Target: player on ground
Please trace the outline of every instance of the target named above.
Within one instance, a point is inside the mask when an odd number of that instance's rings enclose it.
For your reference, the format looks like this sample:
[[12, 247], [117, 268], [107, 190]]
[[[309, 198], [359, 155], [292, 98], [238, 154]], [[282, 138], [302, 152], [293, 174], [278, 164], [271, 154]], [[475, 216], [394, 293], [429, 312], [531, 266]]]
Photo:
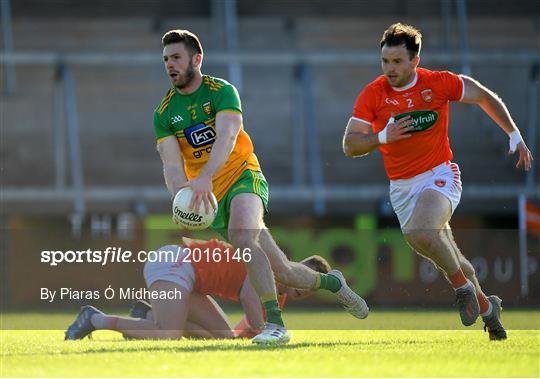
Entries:
[[246, 262], [249, 277], [259, 296], [266, 312], [267, 324], [262, 333], [254, 338], [255, 343], [282, 343], [289, 340], [281, 315], [277, 300], [273, 271], [278, 282], [294, 288], [307, 289], [325, 289], [337, 294], [338, 299], [350, 313], [359, 318], [366, 318], [368, 311], [365, 301], [347, 286], [341, 273], [336, 272], [332, 275], [319, 274], [303, 265], [289, 261], [279, 248], [266, 228], [263, 219], [268, 207], [268, 185], [262, 173], [250, 139], [243, 127], [242, 112], [239, 96], [234, 86], [224, 80], [201, 74], [203, 51], [197, 36], [185, 30], [171, 30], [162, 37], [164, 65], [172, 85], [154, 113], [154, 126], [157, 142], [157, 148], [162, 160], [166, 184], [173, 197], [180, 188], [190, 186], [193, 191], [192, 209], [198, 209], [202, 205], [208, 211], [213, 205], [210, 195], [213, 191], [219, 202], [218, 213], [212, 227], [226, 233], [233, 246], [250, 249], [252, 256], [251, 262]]
[[462, 191], [459, 166], [451, 161], [453, 157], [448, 138], [448, 102], [453, 101], [479, 105], [509, 137], [510, 153], [519, 152], [519, 160], [516, 166], [530, 170], [532, 157], [505, 105], [497, 95], [470, 77], [445, 71], [432, 71], [418, 67], [421, 44], [421, 33], [413, 27], [397, 23], [387, 28], [380, 42], [383, 74], [364, 88], [356, 100], [353, 113], [347, 125], [343, 141], [343, 152], [350, 157], [363, 156], [378, 148], [383, 157], [385, 168], [390, 181], [390, 196], [392, 205], [398, 217], [406, 241], [421, 255], [433, 261], [438, 268], [443, 271], [455, 291], [462, 323], [471, 326], [481, 314], [491, 339], [506, 339], [506, 333], [500, 321], [501, 301], [497, 296], [486, 296], [481, 289], [472, 265], [462, 254], [454, 241], [449, 224], [450, 219], [459, 202]]
[[[95, 330], [113, 330], [123, 333], [125, 337], [141, 339], [178, 339], [183, 336], [205, 338], [252, 338], [264, 328], [264, 313], [257, 295], [247, 276], [245, 265], [241, 260], [233, 259], [234, 248], [230, 245], [216, 240], [206, 241], [183, 239], [184, 248], [174, 245], [164, 246], [158, 250], [160, 260], [156, 262], [147, 262], [144, 269], [145, 281], [148, 289], [157, 293], [180, 293], [181, 298], [151, 300], [151, 305], [143, 301], [136, 301], [130, 317], [123, 317], [108, 315], [91, 306], [83, 306], [74, 323], [66, 330], [65, 340], [82, 339]], [[213, 300], [211, 296], [234, 301], [240, 301], [246, 315], [233, 330], [230, 326], [229, 321], [220, 306]], [[277, 284], [281, 309], [287, 299], [298, 299], [312, 295], [315, 290], [296, 290]], [[321, 273], [327, 273], [331, 270], [328, 262], [319, 256], [312, 256], [302, 261], [303, 265]], [[202, 257], [219, 255], [219, 260], [213, 259], [190, 260], [197, 249], [203, 252], [207, 250], [211, 253]]]

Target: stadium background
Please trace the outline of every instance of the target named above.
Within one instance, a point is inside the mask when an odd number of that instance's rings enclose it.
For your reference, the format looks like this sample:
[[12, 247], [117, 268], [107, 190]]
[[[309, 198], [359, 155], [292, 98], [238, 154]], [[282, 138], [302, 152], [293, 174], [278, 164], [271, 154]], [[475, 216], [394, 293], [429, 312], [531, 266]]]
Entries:
[[[358, 91], [379, 74], [378, 40], [386, 27], [397, 20], [418, 26], [424, 33], [422, 63], [425, 67], [471, 74], [502, 96], [535, 156], [538, 152], [539, 116], [540, 6], [537, 1], [282, 1], [142, 1], [106, 1], [2, 0], [2, 31], [3, 35], [1, 119], [2, 211], [2, 310], [42, 307], [39, 287], [104, 288], [108, 286], [142, 286], [141, 264], [94, 265], [68, 264], [51, 268], [38, 261], [41, 250], [98, 249], [108, 246], [150, 250], [180, 237], [169, 221], [169, 204], [151, 125], [151, 113], [169, 86], [161, 61], [160, 37], [167, 29], [187, 28], [199, 35], [205, 49], [203, 72], [229, 80], [239, 88], [243, 102], [245, 124], [270, 185], [271, 212], [266, 222], [291, 258], [298, 260], [316, 251], [345, 272], [354, 287], [376, 307], [448, 306], [453, 299], [447, 285], [429, 263], [421, 260], [404, 244], [387, 199], [387, 182], [379, 153], [355, 161], [342, 156], [341, 137]], [[465, 255], [472, 258], [484, 286], [515, 306], [540, 306], [540, 234], [538, 228], [539, 175], [536, 162], [528, 175], [514, 168], [516, 157], [506, 157], [508, 139], [478, 107], [453, 104], [449, 131], [455, 159], [463, 171], [464, 193], [453, 222], [456, 238]], [[301, 305], [333, 305], [322, 295]], [[79, 302], [63, 302], [50, 307], [74, 307]], [[107, 305], [125, 305], [117, 300]]]

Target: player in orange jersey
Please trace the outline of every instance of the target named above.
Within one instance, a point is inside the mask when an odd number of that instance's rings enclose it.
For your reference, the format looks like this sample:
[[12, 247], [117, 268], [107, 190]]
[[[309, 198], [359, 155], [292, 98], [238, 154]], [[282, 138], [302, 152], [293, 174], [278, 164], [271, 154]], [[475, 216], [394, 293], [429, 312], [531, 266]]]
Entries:
[[449, 224], [451, 217], [459, 202], [462, 192], [459, 166], [451, 162], [453, 155], [449, 145], [448, 132], [448, 102], [453, 101], [479, 105], [509, 137], [510, 153], [519, 152], [519, 158], [516, 167], [530, 170], [532, 156], [502, 100], [493, 92], [470, 77], [445, 71], [432, 71], [418, 67], [420, 61], [421, 35], [414, 27], [397, 23], [387, 28], [380, 42], [383, 74], [365, 87], [357, 97], [352, 115], [347, 125], [343, 141], [343, 152], [350, 157], [363, 156], [378, 148], [382, 155], [386, 171], [390, 181], [390, 198], [406, 240], [419, 254], [431, 260], [444, 273], [455, 290], [461, 318], [463, 325], [473, 325], [480, 313], [491, 339], [506, 339], [506, 333], [500, 321], [501, 300], [495, 296], [486, 297], [480, 286], [473, 267], [460, 251], [453, 238]]
[[[235, 250], [231, 245], [215, 240], [208, 241], [192, 240], [185, 238], [183, 247], [175, 245], [164, 246], [157, 251], [159, 260], [147, 262], [144, 269], [145, 280], [150, 293], [155, 293], [157, 298], [151, 300], [151, 305], [143, 301], [137, 301], [131, 313], [131, 317], [120, 317], [105, 314], [96, 308], [88, 305], [82, 308], [76, 319], [66, 332], [65, 339], [69, 340], [82, 339], [94, 331], [102, 329], [113, 330], [123, 333], [125, 337], [141, 339], [177, 339], [183, 336], [205, 338], [252, 338], [264, 329], [264, 311], [254, 288], [248, 279], [245, 264], [234, 256]], [[245, 312], [245, 316], [235, 328], [231, 328], [228, 318], [211, 296], [234, 301], [240, 301]], [[286, 299], [297, 299], [309, 296], [316, 290], [301, 290], [289, 288], [277, 283], [280, 307], [283, 308]], [[317, 272], [326, 273], [331, 269], [325, 259], [316, 255], [302, 260], [303, 264]], [[180, 294], [175, 298], [162, 298], [161, 294]]]

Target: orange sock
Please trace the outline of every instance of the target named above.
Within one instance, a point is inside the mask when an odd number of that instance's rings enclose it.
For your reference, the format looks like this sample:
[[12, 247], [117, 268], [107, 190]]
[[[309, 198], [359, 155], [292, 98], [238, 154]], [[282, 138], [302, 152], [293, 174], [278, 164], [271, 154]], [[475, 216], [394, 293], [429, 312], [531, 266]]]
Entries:
[[456, 289], [464, 286], [467, 284], [467, 280], [463, 273], [462, 269], [458, 269], [458, 271], [453, 274], [449, 275], [448, 276], [448, 277], [453, 288]]
[[480, 313], [482, 314], [488, 311], [489, 309], [489, 302], [486, 296], [481, 292], [477, 292], [477, 297], [480, 307]]

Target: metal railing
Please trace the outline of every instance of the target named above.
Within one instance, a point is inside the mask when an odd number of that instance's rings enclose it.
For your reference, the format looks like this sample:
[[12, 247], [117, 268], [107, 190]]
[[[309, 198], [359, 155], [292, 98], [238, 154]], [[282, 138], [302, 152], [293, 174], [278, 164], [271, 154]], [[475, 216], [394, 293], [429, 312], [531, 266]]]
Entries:
[[[295, 134], [300, 140], [318, 135], [315, 119], [316, 110], [310, 98], [313, 90], [309, 85], [310, 66], [334, 65], [336, 61], [343, 65], [376, 66], [379, 58], [378, 51], [356, 51], [305, 52], [295, 51], [261, 52], [241, 51], [234, 53], [223, 51], [207, 52], [207, 63], [215, 65], [227, 65], [234, 61], [243, 65], [272, 66], [286, 66], [295, 65], [298, 69], [295, 87], [301, 88], [291, 101], [297, 101], [303, 111], [298, 120], [294, 120]], [[57, 109], [64, 108], [67, 125], [72, 170], [81, 165], [80, 147], [76, 147], [77, 137], [75, 95], [66, 97], [66, 92], [73, 91], [74, 83], [70, 73], [70, 67], [89, 66], [109, 66], [124, 65], [127, 60], [134, 66], [153, 66], [161, 64], [155, 53], [69, 53], [63, 54], [26, 51], [0, 54], [0, 63], [18, 65], [41, 65], [58, 67], [56, 98]], [[324, 213], [325, 201], [340, 199], [378, 199], [385, 191], [384, 186], [352, 187], [336, 186], [323, 182], [317, 141], [310, 139], [294, 153], [293, 179], [290, 186], [272, 186], [272, 197], [279, 201], [311, 201], [316, 213]], [[72, 171], [72, 188], [65, 188], [65, 155], [60, 112], [56, 112], [55, 151], [56, 187], [49, 189], [3, 189], [2, 201], [15, 201], [25, 199], [30, 194], [39, 198], [61, 198], [74, 200], [74, 211], [84, 210], [84, 204], [98, 192], [97, 188], [84, 188], [81, 174]], [[533, 73], [537, 73], [540, 51], [534, 50], [517, 50], [513, 51], [470, 51], [469, 58], [471, 64], [489, 61], [493, 64], [510, 62], [514, 65], [530, 66]], [[481, 187], [466, 186], [464, 197], [476, 197], [509, 198], [521, 194], [540, 198], [540, 189], [534, 180], [537, 164], [529, 173], [526, 182], [519, 186], [495, 188], [491, 186]], [[101, 197], [124, 199], [131, 196], [136, 201], [151, 198], [165, 200], [169, 197], [164, 187], [139, 188], [99, 188]], [[533, 149], [537, 146], [538, 110], [538, 83], [536, 74], [531, 76], [529, 94], [528, 116], [529, 124], [527, 134], [529, 144]], [[460, 64], [462, 54], [449, 52], [432, 52], [423, 53], [423, 61], [429, 64]], [[304, 175], [306, 171], [310, 173], [310, 181], [306, 181]], [[62, 90], [65, 97], [59, 97]]]
[[[14, 49], [11, 16], [11, 5], [9, 0], [0, 0], [0, 14], [2, 23], [3, 47], [3, 51], [8, 54], [12, 53]], [[6, 93], [6, 94], [10, 95], [14, 93], [16, 89], [16, 74], [14, 64], [7, 62], [3, 69]]]

